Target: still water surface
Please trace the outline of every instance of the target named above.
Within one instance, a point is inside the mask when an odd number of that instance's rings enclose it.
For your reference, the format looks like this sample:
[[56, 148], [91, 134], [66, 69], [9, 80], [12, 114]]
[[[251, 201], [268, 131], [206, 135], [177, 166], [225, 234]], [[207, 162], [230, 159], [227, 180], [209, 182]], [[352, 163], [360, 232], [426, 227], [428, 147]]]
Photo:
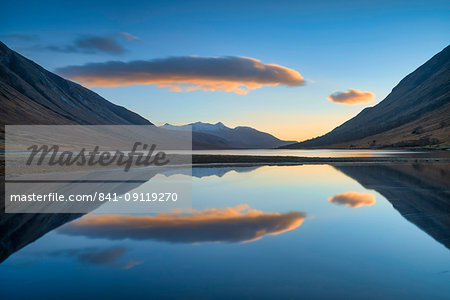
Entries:
[[[450, 295], [449, 172], [449, 164], [403, 165], [321, 165], [197, 168], [193, 169], [193, 213], [186, 215], [170, 214], [147, 216], [138, 215], [114, 216], [90, 214], [66, 223], [33, 242], [27, 240], [27, 229], [19, 234], [25, 247], [15, 252], [0, 265], [0, 285], [4, 299], [56, 298], [60, 299], [121, 298], [188, 298], [192, 299], [215, 298], [290, 298], [445, 299]], [[30, 221], [31, 230], [57, 220]]]

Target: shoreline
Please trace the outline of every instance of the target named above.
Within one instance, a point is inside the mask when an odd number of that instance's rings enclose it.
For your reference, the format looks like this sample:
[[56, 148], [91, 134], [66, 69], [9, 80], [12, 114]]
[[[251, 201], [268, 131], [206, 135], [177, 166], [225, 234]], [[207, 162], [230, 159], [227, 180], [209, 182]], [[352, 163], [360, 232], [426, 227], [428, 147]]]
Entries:
[[437, 156], [428, 156], [426, 155], [421, 157], [417, 156], [397, 157], [309, 157], [287, 156], [264, 156], [242, 155], [210, 155], [194, 154], [192, 157], [192, 165], [215, 164], [303, 164], [307, 163], [312, 164], [343, 163], [408, 163], [431, 162], [450, 162], [450, 154], [441, 157]]
[[[440, 155], [425, 153], [420, 155], [416, 154], [412, 154], [403, 156], [387, 157], [311, 157], [289, 156], [269, 156], [247, 155], [226, 155], [204, 154], [194, 154], [191, 156], [192, 160], [181, 154], [177, 154], [167, 155], [171, 162], [170, 167], [178, 167], [182, 166], [189, 167], [210, 167], [239, 166], [272, 165], [284, 166], [308, 164], [357, 164], [361, 163], [366, 164], [384, 164], [407, 163], [450, 163], [450, 153], [442, 153], [441, 151]], [[28, 166], [25, 171], [24, 167], [20, 165], [14, 165], [14, 162], [10, 162], [8, 169], [9, 174], [16, 176], [22, 174], [43, 174], [64, 172], [103, 171], [122, 170], [113, 166], [105, 166], [101, 167], [97, 166], [90, 167], [73, 165], [64, 167], [47, 165], [43, 166]], [[3, 158], [0, 163], [0, 175], [5, 175], [5, 161]]]

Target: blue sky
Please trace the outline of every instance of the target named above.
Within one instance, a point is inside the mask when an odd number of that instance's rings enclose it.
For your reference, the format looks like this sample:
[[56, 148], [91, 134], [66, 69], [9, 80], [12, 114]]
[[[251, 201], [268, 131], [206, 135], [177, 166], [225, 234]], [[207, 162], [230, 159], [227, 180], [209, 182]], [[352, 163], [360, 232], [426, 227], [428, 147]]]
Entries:
[[[214, 1], [80, 1], [75, 2], [51, 1], [17, 1], [2, 5], [0, 12], [0, 39], [10, 47], [52, 71], [70, 65], [81, 65], [92, 62], [147, 60], [177, 56], [219, 57], [230, 56], [255, 58], [266, 64], [276, 64], [299, 72], [307, 84], [300, 86], [265, 86], [251, 90], [245, 95], [220, 91], [173, 92], [153, 85], [136, 85], [112, 87], [96, 87], [92, 89], [109, 100], [137, 112], [155, 123], [222, 122], [229, 126], [247, 125], [272, 133], [284, 139], [301, 140], [325, 133], [356, 114], [365, 107], [373, 105], [382, 100], [401, 79], [450, 43], [450, 1], [312, 1], [228, 1], [219, 4]], [[97, 51], [53, 51], [57, 46], [61, 49], [86, 36], [112, 37], [125, 51], [120, 54]], [[328, 101], [327, 96], [334, 92], [349, 89], [372, 92], [376, 95], [375, 102], [347, 105]], [[122, 31], [140, 38], [135, 40], [128, 40], [119, 35]]]

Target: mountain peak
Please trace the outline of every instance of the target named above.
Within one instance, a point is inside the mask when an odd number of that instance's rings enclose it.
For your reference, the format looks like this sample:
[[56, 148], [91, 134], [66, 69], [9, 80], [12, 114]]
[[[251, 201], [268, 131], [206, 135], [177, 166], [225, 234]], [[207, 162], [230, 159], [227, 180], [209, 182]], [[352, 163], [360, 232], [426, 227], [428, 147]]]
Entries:
[[4, 63], [9, 64], [10, 60], [10, 57], [13, 52], [12, 50], [8, 48], [5, 44], [0, 41], [0, 63]]
[[107, 125], [153, 125], [149, 121], [137, 114], [123, 107], [113, 104], [92, 91], [80, 85], [65, 79], [49, 71], [7, 47], [4, 43], [0, 42], [0, 101], [2, 105], [0, 116], [2, 123], [10, 125], [19, 124], [54, 124]]
[[215, 123], [215, 124], [198, 121], [199, 122], [191, 123], [187, 124], [191, 126], [192, 126], [192, 130], [195, 131], [207, 131], [226, 130], [230, 130], [232, 129], [226, 126], [221, 122]]
[[228, 127], [222, 122], [218, 122], [214, 124], [202, 122], [198, 121], [187, 125], [174, 125], [166, 124], [160, 127], [167, 129], [174, 130], [192, 130], [193, 134], [192, 137], [194, 142], [196, 142], [201, 145], [205, 145], [208, 144], [209, 149], [237, 148], [247, 149], [251, 148], [256, 149], [261, 149], [274, 148], [285, 145], [291, 144], [295, 141], [283, 141], [268, 133], [262, 132], [247, 126], [239, 126], [233, 129]]

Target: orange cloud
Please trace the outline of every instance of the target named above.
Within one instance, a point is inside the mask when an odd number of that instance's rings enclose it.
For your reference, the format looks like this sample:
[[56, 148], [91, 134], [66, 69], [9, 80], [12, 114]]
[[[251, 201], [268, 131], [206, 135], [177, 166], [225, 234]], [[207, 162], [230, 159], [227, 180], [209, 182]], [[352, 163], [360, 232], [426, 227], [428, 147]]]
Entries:
[[158, 87], [168, 87], [174, 92], [202, 90], [209, 91], [220, 91], [233, 92], [239, 94], [247, 94], [249, 90], [260, 88], [264, 86], [275, 86], [279, 85], [296, 86], [302, 86], [305, 82], [301, 74], [294, 70], [275, 64], [264, 64], [257, 59], [245, 57], [208, 57], [185, 56], [181, 57], [173, 57], [143, 61], [137, 61], [125, 62], [113, 61], [102, 63], [91, 63], [79, 66], [70, 66], [57, 69], [56, 72], [66, 77], [77, 81], [89, 87], [111, 87], [133, 85], [137, 84], [146, 85], [154, 84]]
[[349, 192], [341, 194], [337, 194], [333, 196], [328, 199], [330, 203], [341, 205], [344, 205], [352, 208], [356, 208], [364, 206], [371, 206], [375, 204], [376, 203], [375, 196], [371, 194], [367, 193]]
[[344, 92], [336, 92], [328, 96], [327, 99], [328, 100], [338, 103], [346, 104], [348, 105], [352, 105], [372, 102], [375, 98], [375, 94], [371, 92], [367, 91], [361, 91], [354, 89], [350, 89]]
[[233, 242], [244, 242], [257, 240], [266, 235], [276, 235], [299, 227], [305, 219], [305, 214], [296, 212], [284, 213], [267, 213], [249, 208], [247, 204], [234, 207], [216, 209], [194, 210], [189, 214], [173, 213], [162, 213], [155, 216], [109, 215], [86, 215], [78, 220], [60, 228], [59, 232], [71, 235], [80, 235], [97, 238], [120, 239], [128, 238], [138, 240], [145, 240], [150, 239], [175, 243]]

